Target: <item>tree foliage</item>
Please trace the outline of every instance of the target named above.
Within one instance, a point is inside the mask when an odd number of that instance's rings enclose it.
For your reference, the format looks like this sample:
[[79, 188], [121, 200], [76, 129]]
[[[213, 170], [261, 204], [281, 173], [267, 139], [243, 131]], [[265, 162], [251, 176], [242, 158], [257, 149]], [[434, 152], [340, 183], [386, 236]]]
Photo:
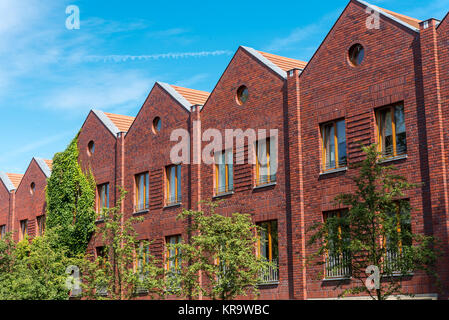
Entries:
[[[224, 216], [214, 212], [219, 203], [214, 203], [208, 203], [209, 211], [208, 215], [202, 211], [183, 210], [179, 218], [189, 221], [188, 238], [180, 243], [169, 245], [168, 250], [178, 253], [171, 258], [182, 260], [177, 270], [167, 270], [166, 278], [167, 286], [171, 293], [186, 297], [197, 297], [201, 295], [213, 299], [229, 300], [241, 295], [246, 295], [251, 292], [257, 295], [261, 272], [269, 267], [269, 263], [255, 254], [256, 245], [259, 239], [256, 233], [258, 227], [252, 223], [250, 215], [235, 213], [230, 216]], [[202, 279], [200, 283], [200, 272]]]
[[58, 226], [57, 232], [59, 233], [60, 245], [66, 248], [68, 253], [72, 255], [82, 254], [86, 251], [89, 240], [95, 227], [95, 223], [96, 215], [94, 210], [95, 202], [95, 182], [92, 173], [84, 174], [78, 162], [78, 157], [79, 153], [77, 145], [78, 134], [68, 146], [65, 151], [55, 154], [53, 161], [53, 166], [51, 175], [47, 182], [46, 196], [47, 206], [47, 214], [46, 225], [48, 230]]
[[68, 294], [68, 290], [65, 284], [67, 279], [66, 268], [72, 264], [78, 264], [81, 260], [74, 258], [68, 258], [64, 248], [56, 248], [52, 245], [60, 240], [57, 233], [51, 231], [47, 231], [44, 236], [37, 237], [30, 241], [25, 239], [17, 243], [12, 240], [11, 234], [8, 234], [4, 239], [0, 240], [0, 300], [65, 300], [69, 298]]
[[[354, 285], [342, 291], [341, 295], [365, 293], [374, 299], [383, 300], [394, 294], [409, 294], [402, 289], [402, 281], [411, 277], [412, 273], [422, 269], [432, 276], [436, 276], [434, 265], [439, 253], [434, 237], [413, 233], [411, 222], [411, 209], [410, 202], [406, 198], [405, 191], [416, 187], [401, 176], [394, 173], [396, 167], [379, 162], [380, 156], [376, 145], [366, 146], [362, 148], [367, 158], [353, 167], [358, 170], [358, 174], [353, 178], [356, 188], [354, 193], [346, 193], [338, 195], [335, 200], [340, 207], [347, 208], [341, 215], [330, 216], [323, 222], [315, 224], [311, 229], [313, 232], [308, 245], [319, 244], [318, 250], [308, 259], [318, 265], [323, 265], [325, 259], [333, 259], [334, 263], [324, 268], [331, 272], [343, 266], [356, 281]], [[371, 289], [366, 286], [366, 282], [369, 275], [365, 273], [368, 266], [376, 266], [379, 270], [379, 281], [376, 287], [374, 280], [368, 283], [373, 285]], [[337, 286], [341, 286], [346, 281], [342, 281]]]
[[142, 218], [132, 217], [125, 220], [120, 208], [126, 192], [121, 191], [121, 197], [115, 207], [104, 209], [102, 216], [104, 221], [99, 224], [94, 233], [100, 238], [103, 245], [102, 253], [94, 259], [90, 257], [86, 258], [81, 268], [83, 276], [82, 280], [83, 294], [87, 299], [114, 300], [131, 299], [141, 294], [147, 295], [151, 298], [157, 297], [162, 298], [164, 294], [164, 287], [162, 262], [156, 260], [149, 250], [150, 243], [145, 240], [138, 240], [134, 225], [142, 221]]

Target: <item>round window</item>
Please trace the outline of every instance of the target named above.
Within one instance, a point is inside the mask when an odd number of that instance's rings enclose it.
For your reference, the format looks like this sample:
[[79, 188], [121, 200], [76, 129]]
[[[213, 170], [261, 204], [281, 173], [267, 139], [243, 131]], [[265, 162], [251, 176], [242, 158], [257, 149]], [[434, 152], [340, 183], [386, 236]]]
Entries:
[[95, 150], [95, 143], [92, 141], [91, 140], [88, 144], [88, 155], [91, 156], [94, 154]]
[[353, 66], [357, 66], [361, 64], [363, 61], [365, 53], [364, 52], [364, 47], [360, 44], [355, 44], [351, 46], [348, 53], [349, 60]]
[[153, 121], [153, 133], [158, 133], [161, 129], [161, 119], [159, 117], [155, 117]]
[[241, 105], [243, 105], [247, 100], [249, 95], [248, 88], [245, 86], [240, 86], [237, 91], [237, 102]]
[[30, 193], [33, 195], [35, 192], [35, 184], [33, 181], [30, 186]]

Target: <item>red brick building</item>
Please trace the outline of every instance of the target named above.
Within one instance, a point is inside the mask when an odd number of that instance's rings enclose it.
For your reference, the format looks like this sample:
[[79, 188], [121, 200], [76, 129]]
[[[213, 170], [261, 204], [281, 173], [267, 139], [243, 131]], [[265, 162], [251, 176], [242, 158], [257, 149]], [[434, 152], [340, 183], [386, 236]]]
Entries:
[[[268, 245], [257, 252], [277, 263], [278, 267], [260, 285], [261, 299], [315, 299], [336, 298], [341, 291], [333, 289], [346, 273], [325, 273], [324, 279], [315, 280], [324, 267], [305, 265], [305, 258], [317, 249], [306, 245], [309, 238], [305, 228], [344, 208], [335, 207], [332, 201], [337, 194], [354, 190], [350, 178], [356, 173], [347, 166], [362, 159], [358, 143], [377, 143], [387, 162], [396, 166], [401, 174], [420, 186], [408, 192], [406, 198], [413, 208], [411, 226], [413, 232], [434, 235], [444, 243], [444, 255], [437, 266], [444, 290], [439, 292], [426, 275], [418, 272], [403, 283], [405, 289], [419, 298], [447, 299], [449, 295], [449, 219], [448, 160], [449, 130], [445, 124], [449, 119], [449, 75], [445, 71], [449, 66], [449, 19], [420, 21], [356, 0], [351, 0], [308, 63], [243, 47], [239, 48], [211, 93], [174, 86], [159, 82], [155, 84], [136, 117], [120, 116], [92, 110], [83, 125], [79, 137], [80, 163], [84, 170], [91, 168], [97, 183], [97, 209], [116, 204], [121, 186], [128, 192], [122, 207], [126, 217], [141, 216], [145, 220], [136, 226], [140, 239], [150, 240], [152, 253], [163, 259], [167, 242], [179, 241], [186, 233], [186, 226], [175, 218], [183, 209], [201, 209], [200, 200], [224, 199], [217, 211], [223, 214], [239, 212], [251, 214], [254, 222], [263, 225]], [[45, 199], [42, 192], [50, 167], [42, 169], [43, 162], [34, 158], [18, 186], [19, 177], [0, 173], [0, 225], [7, 225], [8, 230], [18, 230], [22, 220], [33, 221], [45, 212]], [[267, 129], [268, 136], [228, 149], [223, 139], [213, 159], [233, 158], [233, 165], [197, 163], [212, 134], [211, 128], [225, 137], [227, 129], [256, 130]], [[190, 135], [189, 163], [172, 162], [170, 156], [182, 130]], [[269, 174], [261, 174], [261, 167], [247, 162], [252, 158], [267, 157]], [[94, 238], [91, 249], [102, 245]], [[30, 234], [35, 234], [34, 221], [29, 227]], [[276, 144], [276, 155], [269, 147]], [[343, 287], [353, 285], [349, 279]]]

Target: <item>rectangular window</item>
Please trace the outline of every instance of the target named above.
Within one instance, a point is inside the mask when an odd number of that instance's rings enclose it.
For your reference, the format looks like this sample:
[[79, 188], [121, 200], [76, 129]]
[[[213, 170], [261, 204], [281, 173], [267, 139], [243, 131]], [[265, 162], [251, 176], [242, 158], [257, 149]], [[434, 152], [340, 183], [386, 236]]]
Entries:
[[322, 165], [323, 171], [346, 167], [347, 163], [346, 142], [345, 124], [345, 120], [337, 120], [339, 121], [334, 121], [321, 125], [322, 151]]
[[135, 261], [134, 265], [135, 267], [135, 271], [139, 273], [140, 274], [142, 274], [146, 264], [149, 262], [149, 244], [145, 241], [139, 241], [135, 254]]
[[165, 266], [167, 271], [174, 272], [181, 266], [181, 259], [179, 250], [176, 248], [170, 247], [172, 246], [181, 243], [181, 235], [174, 235], [176, 236], [171, 236], [166, 238], [166, 257]]
[[400, 268], [396, 265], [399, 258], [400, 259], [404, 246], [412, 246], [412, 240], [411, 233], [412, 231], [411, 226], [410, 211], [408, 207], [408, 202], [404, 202], [402, 206], [398, 201], [395, 205], [395, 210], [387, 215], [392, 219], [392, 223], [397, 227], [389, 234], [388, 234], [384, 240], [384, 245], [386, 254], [385, 256], [384, 263], [393, 271], [399, 271]]
[[269, 138], [262, 140], [256, 142], [256, 177], [255, 182], [256, 186], [268, 184], [276, 182], [277, 162], [277, 149], [276, 142], [274, 137], [269, 137]]
[[1, 225], [0, 228], [0, 239], [4, 239], [6, 235], [6, 225]]
[[109, 208], [109, 183], [105, 183], [97, 186], [98, 197], [97, 204], [97, 213], [99, 213], [101, 218], [103, 210]]
[[376, 117], [378, 134], [378, 147], [383, 157], [387, 158], [407, 154], [406, 133], [404, 111], [404, 106], [400, 104], [379, 109], [376, 113]]
[[172, 165], [166, 167], [166, 199], [165, 203], [168, 205], [177, 204], [181, 202], [181, 165]]
[[149, 174], [147, 171], [146, 173], [142, 173], [135, 176], [136, 191], [135, 206], [135, 212], [137, 212], [150, 209], [149, 208]]
[[348, 226], [343, 225], [340, 219], [345, 213], [345, 210], [338, 210], [324, 213], [324, 220], [328, 223], [329, 237], [329, 242], [327, 245], [325, 260], [325, 278], [344, 278], [350, 276], [351, 272], [351, 258], [349, 253], [344, 249], [343, 242], [349, 241], [349, 231]]
[[233, 190], [233, 154], [231, 149], [226, 151], [222, 151], [215, 154], [215, 195], [218, 195], [229, 192]]
[[261, 222], [257, 225], [261, 228], [259, 230], [257, 252], [258, 256], [263, 258], [272, 263], [266, 270], [262, 270], [261, 275], [261, 283], [264, 284], [277, 283], [279, 280], [279, 272], [278, 261], [279, 257], [278, 244], [278, 229], [277, 220]]
[[25, 219], [20, 221], [20, 229], [19, 240], [22, 240], [26, 238], [28, 233], [28, 220]]
[[45, 215], [41, 215], [36, 218], [36, 235], [41, 236], [42, 236], [45, 230]]

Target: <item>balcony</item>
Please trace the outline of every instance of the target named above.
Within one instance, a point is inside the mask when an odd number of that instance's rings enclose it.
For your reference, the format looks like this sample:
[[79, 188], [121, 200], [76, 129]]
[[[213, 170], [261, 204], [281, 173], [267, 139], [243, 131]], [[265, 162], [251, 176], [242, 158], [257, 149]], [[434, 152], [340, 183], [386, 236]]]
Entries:
[[325, 279], [332, 279], [349, 278], [351, 274], [351, 263], [349, 254], [345, 253], [340, 254], [332, 254], [326, 256], [325, 267]]
[[223, 186], [215, 187], [214, 190], [215, 197], [217, 197], [232, 194], [234, 190], [233, 186], [231, 185], [229, 186]]
[[140, 203], [136, 205], [135, 204], [134, 212], [140, 212], [144, 211], [149, 210], [149, 203]]
[[279, 283], [279, 267], [277, 259], [272, 259], [271, 264], [260, 272], [260, 280], [259, 285], [266, 285], [275, 284]]
[[274, 175], [261, 175], [257, 177], [256, 178], [255, 184], [256, 188], [259, 187], [261, 187], [273, 185], [276, 183], [276, 174], [272, 174]]
[[173, 206], [177, 205], [181, 203], [181, 195], [176, 196], [166, 198], [165, 205], [166, 207]]

